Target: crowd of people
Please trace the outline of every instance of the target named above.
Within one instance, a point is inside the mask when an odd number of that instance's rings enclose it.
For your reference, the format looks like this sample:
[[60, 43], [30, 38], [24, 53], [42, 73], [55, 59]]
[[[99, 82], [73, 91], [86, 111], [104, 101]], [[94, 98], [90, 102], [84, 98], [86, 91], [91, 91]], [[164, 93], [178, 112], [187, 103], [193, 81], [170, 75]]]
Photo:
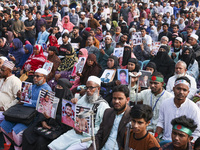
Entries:
[[[148, 150], [200, 150], [200, 78], [199, 74], [200, 56], [200, 1], [172, 0], [161, 1], [149, 0], [129, 0], [109, 1], [85, 0], [81, 1], [57, 0], [42, 0], [38, 1], [32, 0], [9, 1], [3, 0], [0, 4], [0, 150], [9, 145], [10, 149], [22, 150], [87, 150], [121, 150], [125, 149]], [[55, 95], [59, 100], [55, 118], [51, 118], [50, 113], [37, 113], [31, 123], [14, 122], [5, 117], [4, 113], [16, 105], [22, 105], [31, 109], [36, 107], [42, 89], [55, 92]], [[81, 131], [76, 128], [77, 123], [72, 116], [72, 103], [80, 107], [80, 114], [85, 106], [94, 112], [94, 128], [88, 124], [86, 119], [79, 119]], [[32, 89], [31, 103], [22, 103], [21, 90], [23, 80], [33, 84]], [[55, 133], [53, 137], [36, 133], [36, 127], [48, 129], [49, 133]], [[65, 107], [62, 106], [62, 99], [70, 100]], [[45, 68], [46, 64], [53, 64], [50, 68]], [[142, 75], [147, 71], [150, 75]], [[81, 142], [84, 138], [89, 140]], [[93, 132], [95, 136], [91, 138]], [[66, 116], [62, 116], [64, 112]]]

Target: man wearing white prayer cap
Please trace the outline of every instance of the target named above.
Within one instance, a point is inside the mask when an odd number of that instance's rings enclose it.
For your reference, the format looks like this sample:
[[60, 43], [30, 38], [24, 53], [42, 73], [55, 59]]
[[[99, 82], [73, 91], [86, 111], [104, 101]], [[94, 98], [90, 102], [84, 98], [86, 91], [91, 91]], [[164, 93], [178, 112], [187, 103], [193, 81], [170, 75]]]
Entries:
[[8, 61], [8, 59], [6, 57], [2, 56], [0, 58], [0, 68], [1, 68], [4, 62], [4, 61]]
[[[16, 76], [12, 74], [12, 71], [15, 65], [13, 62], [6, 60], [5, 60], [0, 70], [0, 98], [0, 111], [4, 111], [8, 109], [10, 107], [17, 103], [17, 101], [15, 99], [18, 91], [21, 90], [21, 81]], [[1, 114], [0, 113], [0, 117], [1, 119]], [[0, 121], [1, 123], [1, 120]]]
[[[95, 126], [94, 133], [96, 134], [100, 126], [101, 120], [102, 122], [104, 112], [109, 106], [105, 100], [101, 97], [99, 93], [100, 91], [100, 87], [101, 81], [98, 77], [94, 76], [90, 76], [87, 81], [86, 84], [86, 93], [82, 98], [78, 100], [75, 98], [71, 100], [72, 103], [76, 103], [78, 107], [79, 106], [86, 107], [94, 111], [96, 107], [97, 108], [95, 117]], [[88, 148], [92, 142], [91, 140], [88, 142], [81, 143], [80, 139], [82, 139], [90, 137], [91, 132], [88, 134], [82, 131], [77, 131], [77, 129], [72, 129], [65, 133], [55, 140], [48, 145], [48, 147], [52, 150], [71, 149], [83, 150], [88, 149]]]
[[193, 33], [190, 35], [189, 42], [188, 40], [189, 43], [192, 47], [194, 51], [195, 55], [195, 59], [197, 60], [199, 66], [200, 64], [200, 47], [198, 43], [199, 36]]

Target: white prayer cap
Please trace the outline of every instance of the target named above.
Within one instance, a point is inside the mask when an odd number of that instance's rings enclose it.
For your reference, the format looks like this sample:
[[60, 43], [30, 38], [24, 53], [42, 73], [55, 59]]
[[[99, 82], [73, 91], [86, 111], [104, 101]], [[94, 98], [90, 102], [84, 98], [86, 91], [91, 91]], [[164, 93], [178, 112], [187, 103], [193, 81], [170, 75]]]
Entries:
[[112, 39], [111, 35], [106, 35], [105, 38], [110, 38], [112, 41]]
[[198, 35], [197, 35], [193, 33], [193, 35], [192, 33], [190, 37], [195, 38], [193, 39], [198, 40], [199, 36], [198, 38]]
[[79, 13], [82, 15], [83, 15], [87, 14], [84, 12]]
[[35, 73], [39, 73], [44, 75], [47, 76], [48, 74], [47, 70], [43, 69], [44, 68], [40, 68], [36, 70]]
[[150, 3], [150, 5], [155, 5], [152, 3]]
[[183, 40], [181, 37], [176, 37], [175, 41], [176, 40], [177, 40], [181, 42], [182, 44]]
[[101, 85], [101, 81], [100, 78], [99, 78], [95, 76], [90, 76], [87, 81], [91, 81], [94, 82], [100, 86]]
[[77, 5], [76, 8], [80, 8], [81, 7]]
[[158, 2], [154, 2], [154, 4], [158, 4]]
[[13, 69], [15, 65], [12, 61], [5, 60], [3, 64], [3, 66], [4, 66], [12, 70], [13, 70]]
[[134, 28], [130, 28], [129, 31], [129, 33], [134, 32], [137, 30]]
[[176, 3], [172, 2], [170, 3], [173, 5]]
[[142, 3], [139, 3], [139, 6], [142, 6]]
[[2, 56], [0, 58], [1, 59], [4, 61], [8, 61], [8, 59], [6, 57]]
[[73, 10], [75, 10], [75, 8], [70, 9]]
[[28, 5], [26, 3], [24, 6], [28, 7]]

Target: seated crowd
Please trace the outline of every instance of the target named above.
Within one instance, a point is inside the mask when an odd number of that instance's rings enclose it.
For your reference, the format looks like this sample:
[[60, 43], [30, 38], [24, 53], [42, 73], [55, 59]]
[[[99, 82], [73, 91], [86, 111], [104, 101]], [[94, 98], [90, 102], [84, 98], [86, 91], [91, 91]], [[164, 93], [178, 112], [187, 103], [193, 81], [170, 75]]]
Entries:
[[[0, 5], [0, 149], [4, 149], [4, 146], [16, 150], [126, 150], [130, 149], [141, 150], [200, 150], [200, 88], [200, 78], [199, 74], [200, 56], [200, 7], [198, 1], [168, 1], [138, 0], [134, 2], [121, 0], [105, 2], [94, 0], [85, 0], [71, 3], [67, 0], [41, 0], [40, 2], [27, 0], [15, 1], [4, 0]], [[19, 119], [27, 115], [31, 110], [35, 115], [27, 116], [27, 123]], [[18, 112], [13, 109], [21, 108]], [[31, 85], [31, 89], [24, 85]]]

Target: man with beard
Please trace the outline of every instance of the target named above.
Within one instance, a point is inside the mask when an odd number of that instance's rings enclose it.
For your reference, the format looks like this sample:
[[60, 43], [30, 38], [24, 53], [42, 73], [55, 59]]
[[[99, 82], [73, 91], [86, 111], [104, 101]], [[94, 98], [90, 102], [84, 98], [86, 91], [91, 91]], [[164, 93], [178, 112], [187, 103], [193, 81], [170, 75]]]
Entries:
[[98, 62], [99, 64], [102, 68], [103, 71], [107, 66], [107, 61], [109, 56], [113, 53], [114, 49], [115, 48], [111, 46], [112, 41], [112, 37], [110, 35], [106, 35], [105, 38], [105, 48], [103, 47], [101, 48], [99, 57]]
[[[128, 87], [124, 85], [119, 85], [121, 86], [116, 86], [113, 91], [113, 96], [112, 100], [113, 104], [113, 108], [107, 109], [104, 114], [103, 119], [98, 132], [95, 137], [96, 147], [96, 149], [107, 150], [111, 149], [113, 150], [117, 150], [123, 147], [124, 147], [124, 137], [126, 130], [126, 125], [130, 120], [130, 108], [128, 105], [129, 99], [130, 101], [129, 95], [129, 91]], [[89, 149], [89, 150], [93, 150], [93, 145], [91, 145]]]
[[[158, 72], [154, 72], [150, 78], [150, 89], [148, 89], [141, 91], [138, 95], [138, 101], [143, 101], [143, 105], [144, 104], [151, 106], [151, 107], [153, 111], [153, 116], [151, 120], [151, 122], [147, 128], [149, 131], [154, 132], [155, 132], [157, 123], [158, 123], [159, 113], [160, 106], [163, 101], [167, 98], [173, 97], [173, 95], [171, 94], [163, 88], [164, 84], [164, 78], [162, 74]], [[136, 97], [135, 95], [133, 99], [130, 100], [132, 101], [136, 99]]]
[[99, 49], [98, 48], [94, 46], [95, 39], [94, 38], [96, 37], [89, 36], [87, 39], [87, 44], [88, 46], [86, 48], [88, 52], [88, 56], [90, 54], [95, 54], [98, 61], [99, 55]]
[[191, 87], [190, 80], [186, 77], [185, 76], [176, 79], [173, 90], [174, 92], [174, 96], [175, 97], [164, 100], [161, 106], [160, 107], [158, 124], [157, 125], [155, 136], [156, 137], [158, 141], [160, 141], [159, 136], [163, 131], [163, 134], [162, 139], [165, 140], [171, 140], [172, 126], [170, 123], [173, 119], [184, 115], [189, 118], [193, 119], [197, 125], [197, 127], [195, 131], [194, 131], [192, 135], [194, 138], [195, 141], [200, 135], [200, 111], [197, 105], [192, 101], [187, 98], [189, 91], [190, 85]]
[[172, 140], [172, 142], [168, 143], [163, 146], [162, 145], [162, 150], [167, 150], [171, 149], [178, 150], [192, 150], [192, 142], [191, 144], [192, 138], [193, 140], [192, 133], [197, 127], [197, 125], [195, 124], [193, 119], [188, 118], [185, 116], [181, 116], [177, 118], [176, 118], [171, 121], [172, 127], [173, 125], [172, 132], [172, 136], [171, 134]]
[[173, 90], [174, 84], [176, 79], [182, 76], [186, 76], [190, 81], [191, 82], [191, 86], [189, 90], [190, 91], [187, 97], [187, 98], [192, 99], [193, 97], [196, 93], [197, 89], [197, 85], [195, 80], [192, 76], [188, 75], [186, 71], [187, 71], [187, 66], [185, 62], [183, 61], [179, 61], [176, 63], [175, 70], [175, 75], [169, 78], [168, 82], [167, 83], [166, 90], [171, 93], [174, 94]]
[[[31, 98], [32, 104], [23, 104], [24, 106], [31, 107], [35, 108], [36, 106], [37, 100], [41, 89], [45, 89], [46, 90], [51, 91], [51, 90], [50, 86], [46, 83], [46, 78], [48, 74], [48, 73], [45, 69], [41, 68], [40, 68], [36, 70], [34, 74], [34, 84], [32, 87], [32, 100]], [[23, 131], [29, 126], [21, 123], [8, 122], [10, 121], [3, 120], [3, 121], [1, 124], [1, 130], [13, 140], [17, 145], [21, 145], [22, 143], [22, 141]], [[17, 94], [17, 99], [21, 100], [21, 91], [20, 93], [21, 88], [20, 86], [20, 90], [19, 88]], [[16, 148], [14, 149], [20, 150], [23, 148], [21, 147], [13, 146]], [[7, 143], [10, 143], [6, 138], [5, 139]], [[9, 89], [9, 87], [5, 87], [8, 89]], [[6, 97], [5, 100], [7, 100]]]
[[71, 39], [71, 43], [78, 43], [79, 45], [78, 51], [79, 50], [82, 40], [82, 38], [79, 34], [79, 27], [75, 26], [74, 28], [73, 26], [73, 37]]
[[[71, 102], [83, 107], [87, 107], [94, 111], [95, 113], [95, 109], [97, 109], [95, 115], [95, 120], [93, 120], [95, 123], [94, 129], [94, 133], [96, 134], [99, 128], [99, 126], [102, 120], [104, 112], [109, 106], [105, 100], [99, 95], [100, 89], [101, 80], [98, 77], [94, 76], [90, 76], [87, 81], [86, 85], [86, 89], [87, 89], [86, 93], [82, 98], [78, 100], [75, 98], [71, 100]], [[91, 141], [83, 143], [80, 142], [80, 139], [86, 138], [91, 136], [91, 135], [84, 132], [77, 131], [75, 128], [65, 133], [55, 140], [48, 145], [49, 148], [53, 150], [70, 149], [76, 149], [80, 150], [84, 149], [84, 150], [88, 148], [91, 143]]]

